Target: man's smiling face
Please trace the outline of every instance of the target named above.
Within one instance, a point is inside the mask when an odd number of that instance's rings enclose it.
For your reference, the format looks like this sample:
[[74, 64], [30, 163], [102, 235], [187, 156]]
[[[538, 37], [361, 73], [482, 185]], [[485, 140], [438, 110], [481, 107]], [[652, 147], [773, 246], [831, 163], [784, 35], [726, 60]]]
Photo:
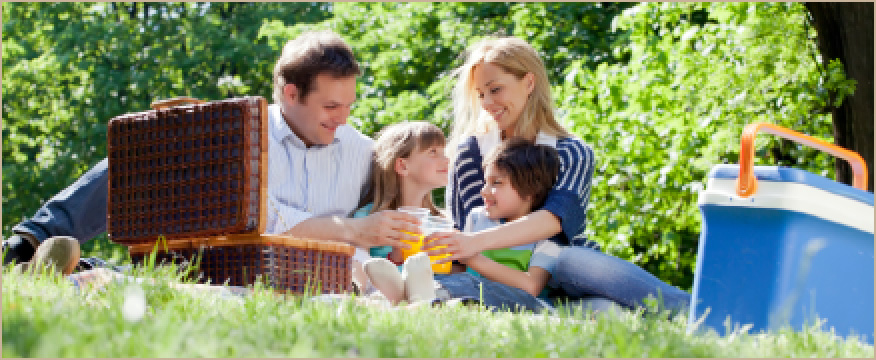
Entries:
[[319, 74], [314, 79], [312, 89], [302, 100], [295, 85], [287, 85], [284, 94], [285, 103], [283, 114], [292, 131], [308, 146], [319, 145], [326, 145], [332, 143], [337, 129], [340, 125], [345, 125], [350, 114], [351, 108], [356, 99], [356, 76], [334, 77], [328, 74]]

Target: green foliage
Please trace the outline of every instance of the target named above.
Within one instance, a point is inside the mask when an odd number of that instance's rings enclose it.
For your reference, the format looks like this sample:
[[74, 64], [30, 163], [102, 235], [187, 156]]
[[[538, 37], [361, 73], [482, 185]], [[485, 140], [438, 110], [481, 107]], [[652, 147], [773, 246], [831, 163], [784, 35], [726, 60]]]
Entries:
[[[853, 82], [846, 80], [838, 63], [831, 63], [825, 73], [816, 50], [813, 30], [806, 26], [803, 6], [793, 3], [648, 3], [635, 6], [614, 19], [614, 27], [629, 36], [613, 50], [630, 58], [627, 63], [601, 64], [594, 70], [573, 60], [563, 81], [557, 88], [567, 126], [596, 148], [598, 163], [590, 203], [589, 218], [592, 237], [605, 245], [606, 251], [635, 262], [673, 284], [686, 287], [692, 283], [700, 227], [697, 194], [703, 188], [708, 170], [716, 163], [737, 163], [741, 130], [748, 123], [769, 122], [832, 141], [830, 109], [855, 88]], [[757, 138], [757, 163], [789, 165], [832, 178], [832, 157], [763, 135]], [[695, 21], [696, 13], [708, 15], [708, 21]]]
[[[794, 3], [135, 3], [11, 3], [3, 5], [3, 224], [5, 232], [105, 156], [106, 121], [119, 114], [147, 109], [152, 100], [185, 95], [211, 100], [240, 95], [260, 95], [271, 99], [271, 68], [286, 41], [308, 29], [331, 28], [350, 43], [364, 69], [350, 123], [372, 137], [386, 125], [405, 120], [428, 120], [448, 131], [451, 125], [449, 72], [460, 64], [460, 55], [470, 43], [486, 35], [516, 35], [532, 43], [545, 60], [564, 125], [594, 147], [598, 158], [588, 213], [589, 234], [611, 254], [628, 259], [676, 286], [690, 288], [701, 221], [695, 200], [713, 164], [737, 162], [739, 134], [746, 123], [767, 121], [831, 141], [830, 109], [854, 91], [854, 82], [845, 78], [840, 62], [822, 63], [802, 6]], [[832, 159], [824, 154], [764, 135], [758, 138], [756, 159], [759, 163], [788, 165], [833, 177]], [[104, 239], [92, 251], [118, 254]], [[443, 205], [440, 190], [436, 202]]]
[[[579, 311], [561, 311], [557, 316], [489, 312], [479, 308], [451, 307], [388, 310], [384, 308], [359, 305], [350, 300], [328, 303], [296, 296], [279, 297], [259, 286], [247, 297], [213, 295], [203, 291], [183, 291], [170, 286], [179, 283], [179, 273], [166, 267], [133, 269], [135, 277], [158, 280], [135, 285], [130, 282], [112, 282], [100, 290], [75, 289], [71, 282], [59, 277], [32, 277], [13, 272], [6, 266], [2, 274], [2, 351], [4, 357], [308, 357], [355, 357], [492, 358], [559, 357], [563, 358], [616, 357], [632, 358], [637, 357], [814, 357], [823, 358], [872, 356], [874, 347], [853, 339], [845, 340], [815, 325], [798, 332], [787, 330], [754, 334], [741, 331], [722, 337], [713, 332], [688, 333], [684, 315], [670, 321], [634, 313], [589, 318]], [[146, 309], [141, 320], [124, 317], [126, 305], [133, 305], [138, 296], [132, 288], [141, 290]]]
[[42, 203], [67, 186], [106, 155], [106, 123], [114, 116], [147, 109], [153, 100], [184, 96], [213, 100], [230, 96], [259, 95], [270, 98], [271, 70], [278, 52], [257, 36], [263, 21], [273, 21], [285, 24], [320, 21], [328, 16], [329, 5], [298, 3], [9, 3], [3, 5], [3, 176], [3, 230], [5, 234], [25, 216], [31, 216]]

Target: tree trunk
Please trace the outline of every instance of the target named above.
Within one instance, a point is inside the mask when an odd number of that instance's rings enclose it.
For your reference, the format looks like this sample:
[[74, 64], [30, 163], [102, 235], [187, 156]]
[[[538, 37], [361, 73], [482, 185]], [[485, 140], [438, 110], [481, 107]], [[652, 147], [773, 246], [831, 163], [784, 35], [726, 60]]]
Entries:
[[[817, 33], [817, 44], [825, 64], [834, 59], [839, 59], [843, 65], [848, 78], [856, 80], [857, 84], [854, 94], [847, 97], [839, 108], [832, 108], [835, 144], [856, 152], [865, 159], [868, 169], [868, 190], [872, 192], [874, 188], [873, 170], [874, 164], [874, 98], [873, 85], [874, 49], [874, 11], [873, 3], [804, 3], [811, 16]], [[847, 184], [852, 183], [852, 170], [844, 160], [837, 160], [836, 167], [837, 180]]]

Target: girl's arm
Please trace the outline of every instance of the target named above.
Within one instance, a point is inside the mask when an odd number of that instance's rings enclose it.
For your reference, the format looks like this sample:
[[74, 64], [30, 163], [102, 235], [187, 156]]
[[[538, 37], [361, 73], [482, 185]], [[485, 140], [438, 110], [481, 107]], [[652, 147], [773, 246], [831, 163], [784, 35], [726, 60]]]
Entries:
[[465, 259], [465, 264], [476, 271], [487, 279], [524, 290], [536, 298], [546, 285], [551, 275], [544, 269], [534, 266], [529, 267], [527, 272], [520, 271], [501, 264], [494, 261], [481, 254]]

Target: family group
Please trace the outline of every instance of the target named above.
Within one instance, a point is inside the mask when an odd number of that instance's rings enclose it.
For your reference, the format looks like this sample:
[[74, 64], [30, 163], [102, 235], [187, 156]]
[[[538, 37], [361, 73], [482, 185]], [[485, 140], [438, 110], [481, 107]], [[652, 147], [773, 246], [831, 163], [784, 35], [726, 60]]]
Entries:
[[[273, 104], [268, 107], [268, 211], [266, 233], [347, 242], [355, 247], [353, 278], [360, 292], [378, 292], [392, 303], [474, 298], [492, 309], [543, 311], [563, 302], [593, 310], [643, 308], [647, 298], [659, 299], [660, 307], [677, 313], [689, 306], [691, 295], [662, 281], [632, 263], [602, 252], [598, 244], [585, 236], [586, 216], [594, 167], [594, 149], [568, 131], [557, 119], [549, 80], [543, 62], [531, 44], [512, 36], [481, 39], [467, 48], [464, 63], [454, 71], [452, 131], [446, 136], [439, 127], [425, 121], [406, 121], [387, 126], [372, 140], [347, 123], [357, 96], [356, 86], [361, 70], [350, 46], [334, 32], [306, 32], [286, 44], [273, 70]], [[51, 198], [31, 217], [13, 227], [15, 235], [3, 241], [4, 263], [30, 261], [52, 238], [69, 237], [82, 244], [107, 230], [107, 160], [103, 160], [63, 191]], [[402, 209], [421, 208], [431, 216], [452, 220], [452, 227], [419, 239], [423, 217]], [[433, 189], [445, 188], [446, 209], [437, 209], [432, 200]], [[423, 253], [405, 258], [401, 255], [417, 240], [422, 240]], [[452, 272], [433, 273], [432, 264], [453, 263]], [[68, 273], [74, 268], [66, 266], [60, 271]]]

